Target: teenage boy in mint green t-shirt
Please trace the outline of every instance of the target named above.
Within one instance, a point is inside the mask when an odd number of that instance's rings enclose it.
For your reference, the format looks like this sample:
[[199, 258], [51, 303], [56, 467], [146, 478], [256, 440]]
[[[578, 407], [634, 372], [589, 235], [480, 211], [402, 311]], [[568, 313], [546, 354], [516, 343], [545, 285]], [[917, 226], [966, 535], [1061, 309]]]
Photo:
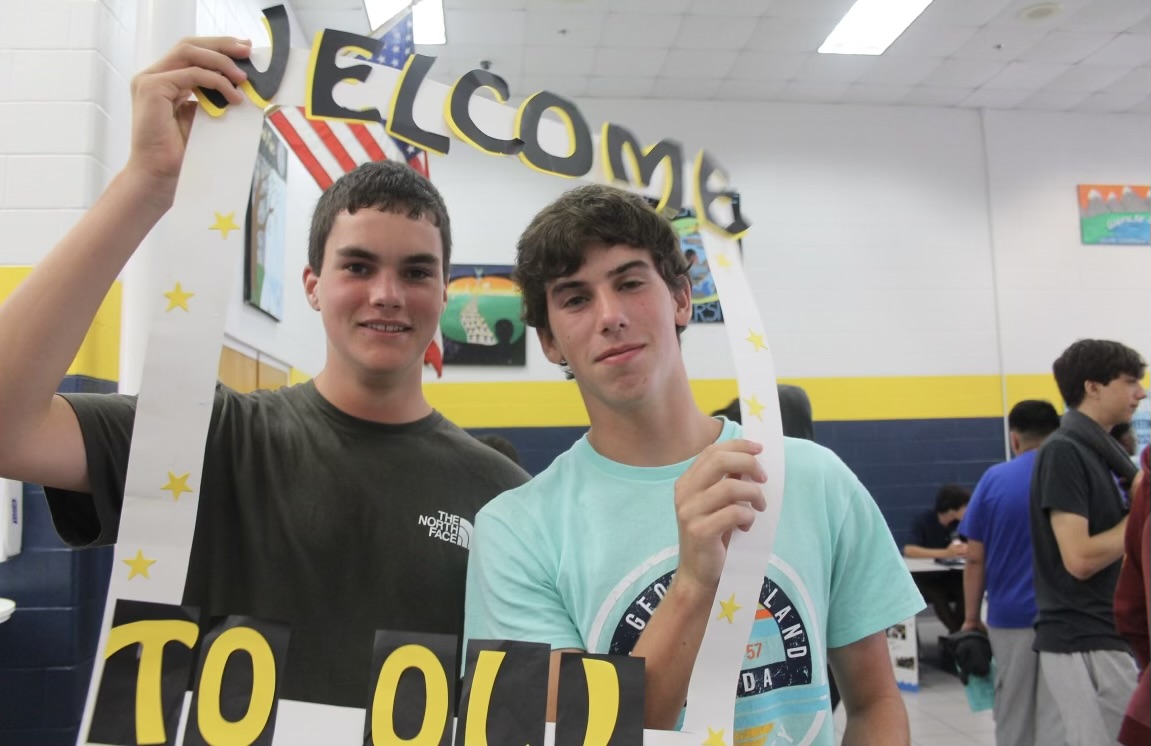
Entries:
[[[569, 192], [538, 214], [519, 241], [514, 278], [522, 287], [525, 321], [536, 328], [546, 356], [575, 379], [592, 422], [589, 432], [532, 482], [501, 495], [478, 514], [469, 568], [465, 632], [470, 639], [513, 639], [549, 643], [553, 649], [549, 716], [554, 719], [559, 654], [568, 651], [638, 655], [646, 658], [646, 727], [669, 730], [677, 725], [732, 531], [748, 528], [765, 505], [760, 486], [767, 478], [754, 458], [762, 446], [744, 439], [738, 424], [703, 414], [694, 403], [677, 339], [692, 315], [686, 264], [670, 224], [638, 197], [609, 187], [587, 186]], [[835, 740], [826, 675], [827, 661], [834, 667], [848, 717], [844, 743], [908, 744], [908, 720], [892, 672], [884, 630], [924, 608], [884, 520], [867, 491], [834, 454], [808, 441], [786, 440], [787, 473], [781, 521], [737, 688], [735, 743], [765, 742], [768, 736], [830, 746]]]

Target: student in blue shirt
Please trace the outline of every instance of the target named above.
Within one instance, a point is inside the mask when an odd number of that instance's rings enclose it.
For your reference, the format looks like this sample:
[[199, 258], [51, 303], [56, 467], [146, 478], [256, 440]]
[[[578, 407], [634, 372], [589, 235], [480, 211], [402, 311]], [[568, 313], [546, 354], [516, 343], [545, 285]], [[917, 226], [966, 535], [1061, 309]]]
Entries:
[[[1036, 613], [1032, 566], [1032, 544], [1029, 524], [1030, 486], [1036, 452], [1049, 435], [1060, 426], [1059, 414], [1048, 401], [1024, 400], [1013, 406], [1008, 418], [1010, 443], [1015, 459], [989, 468], [977, 485], [958, 531], [968, 538], [964, 583], [967, 610], [962, 630], [986, 630], [997, 663], [994, 710], [997, 746], [1026, 745], [1051, 742], [1046, 739], [1036, 740], [1037, 702], [1039, 695], [1038, 654], [1032, 650], [1034, 635], [1032, 628]], [[988, 610], [986, 627], [979, 617], [985, 589], [987, 594]]]

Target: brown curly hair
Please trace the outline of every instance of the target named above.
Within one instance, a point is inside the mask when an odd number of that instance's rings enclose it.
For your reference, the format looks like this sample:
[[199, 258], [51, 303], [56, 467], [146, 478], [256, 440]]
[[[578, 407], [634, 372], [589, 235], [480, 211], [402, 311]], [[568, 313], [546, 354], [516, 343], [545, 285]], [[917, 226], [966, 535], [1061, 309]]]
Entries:
[[[588, 249], [624, 245], [650, 252], [655, 269], [672, 291], [683, 288], [687, 280], [688, 263], [680, 247], [678, 238], [669, 220], [658, 213], [640, 196], [612, 187], [600, 185], [585, 185], [567, 192], [546, 207], [535, 216], [517, 243], [516, 263], [511, 277], [522, 291], [522, 318], [527, 325], [550, 332], [547, 309], [547, 287], [550, 282], [574, 274], [584, 263]], [[677, 326], [677, 333], [685, 328]]]

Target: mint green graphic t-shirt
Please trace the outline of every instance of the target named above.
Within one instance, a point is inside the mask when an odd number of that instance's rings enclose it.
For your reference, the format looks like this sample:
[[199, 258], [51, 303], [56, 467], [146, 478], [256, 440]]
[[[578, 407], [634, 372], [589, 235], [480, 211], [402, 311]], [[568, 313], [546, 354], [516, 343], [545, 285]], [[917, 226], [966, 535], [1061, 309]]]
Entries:
[[[678, 564], [678, 532], [674, 510], [674, 483], [692, 462], [652, 468], [626, 466], [598, 455], [585, 436], [535, 479], [496, 498], [478, 513], [469, 564], [465, 630], [467, 639], [504, 639], [548, 643], [554, 648], [575, 648], [602, 654], [629, 654], [670, 586]], [[736, 682], [736, 745], [804, 743], [831, 746], [835, 743], [826, 670], [826, 648], [844, 646], [915, 615], [924, 605], [875, 502], [853, 473], [831, 451], [805, 440], [785, 439], [786, 476], [783, 505], [773, 555], [767, 567], [742, 670]], [[719, 442], [742, 436], [740, 426], [725, 419]]]

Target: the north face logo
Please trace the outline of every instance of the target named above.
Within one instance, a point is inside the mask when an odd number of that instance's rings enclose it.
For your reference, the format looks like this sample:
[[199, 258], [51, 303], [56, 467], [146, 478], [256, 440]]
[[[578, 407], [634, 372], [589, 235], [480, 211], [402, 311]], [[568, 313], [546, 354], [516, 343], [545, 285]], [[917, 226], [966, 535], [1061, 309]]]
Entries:
[[419, 525], [428, 528], [428, 536], [434, 538], [460, 546], [465, 549], [469, 548], [474, 526], [468, 521], [458, 516], [442, 511], [438, 511], [435, 515], [420, 516], [418, 520]]

